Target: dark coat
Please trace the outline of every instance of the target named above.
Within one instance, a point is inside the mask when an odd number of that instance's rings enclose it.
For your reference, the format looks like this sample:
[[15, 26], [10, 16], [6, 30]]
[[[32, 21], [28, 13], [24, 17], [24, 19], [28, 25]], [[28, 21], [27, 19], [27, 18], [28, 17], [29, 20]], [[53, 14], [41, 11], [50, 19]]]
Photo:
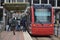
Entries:
[[13, 18], [11, 21], [11, 30], [15, 30], [16, 25], [17, 23], [15, 19]]
[[21, 25], [24, 26], [25, 26], [26, 18], [24, 16], [21, 21]]

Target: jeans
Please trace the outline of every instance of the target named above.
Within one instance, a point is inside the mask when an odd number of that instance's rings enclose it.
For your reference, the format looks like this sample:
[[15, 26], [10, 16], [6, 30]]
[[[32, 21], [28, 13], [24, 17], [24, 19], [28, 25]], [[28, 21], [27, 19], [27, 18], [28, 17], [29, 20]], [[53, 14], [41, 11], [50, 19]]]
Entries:
[[26, 31], [26, 27], [27, 26], [23, 25], [23, 31]]
[[21, 30], [20, 29], [20, 25], [17, 25], [16, 28], [17, 31]]

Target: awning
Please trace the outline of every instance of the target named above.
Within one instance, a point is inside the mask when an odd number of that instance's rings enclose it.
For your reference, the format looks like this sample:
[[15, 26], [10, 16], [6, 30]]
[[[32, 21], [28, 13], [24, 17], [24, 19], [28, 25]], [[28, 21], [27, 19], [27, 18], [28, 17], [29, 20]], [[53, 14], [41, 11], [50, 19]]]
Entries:
[[21, 3], [4, 3], [4, 8], [6, 8], [8, 10], [24, 10], [28, 5], [29, 7], [29, 3], [25, 3], [19, 2]]

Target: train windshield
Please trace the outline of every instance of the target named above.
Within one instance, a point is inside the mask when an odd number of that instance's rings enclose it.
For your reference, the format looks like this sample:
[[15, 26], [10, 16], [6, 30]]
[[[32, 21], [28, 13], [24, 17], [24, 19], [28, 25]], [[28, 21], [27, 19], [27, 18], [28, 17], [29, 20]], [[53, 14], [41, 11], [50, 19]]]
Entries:
[[43, 23], [41, 24], [46, 23], [51, 23], [51, 11], [50, 11], [47, 9], [35, 9], [35, 22], [38, 23]]

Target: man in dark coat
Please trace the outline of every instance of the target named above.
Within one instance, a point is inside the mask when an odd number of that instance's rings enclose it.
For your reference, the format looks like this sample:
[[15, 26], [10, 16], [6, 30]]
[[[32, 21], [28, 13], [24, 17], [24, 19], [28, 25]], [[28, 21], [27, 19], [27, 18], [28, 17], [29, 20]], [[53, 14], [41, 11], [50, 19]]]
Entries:
[[15, 29], [17, 22], [16, 24], [16, 20], [17, 19], [13, 18], [11, 24], [11, 31], [12, 29], [14, 36], [15, 34]]
[[23, 31], [26, 31], [26, 23], [25, 25], [26, 21], [26, 20], [25, 16], [24, 16], [21, 21], [21, 25], [23, 26]]

